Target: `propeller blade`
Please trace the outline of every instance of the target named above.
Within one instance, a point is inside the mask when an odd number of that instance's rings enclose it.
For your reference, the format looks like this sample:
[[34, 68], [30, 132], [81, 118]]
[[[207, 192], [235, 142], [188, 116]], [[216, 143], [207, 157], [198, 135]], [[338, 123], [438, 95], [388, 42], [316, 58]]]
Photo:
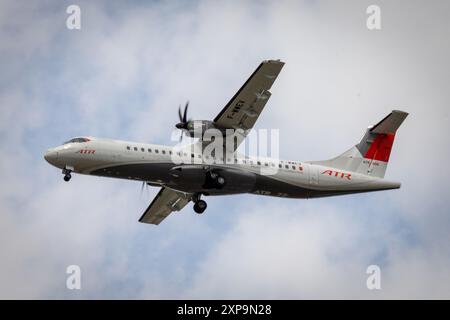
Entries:
[[142, 199], [144, 193], [144, 189], [145, 189], [145, 193], [147, 197], [149, 189], [148, 187], [148, 183], [145, 181], [143, 181], [141, 185], [140, 191], [140, 195]]
[[182, 121], [184, 123], [188, 122], [187, 121], [187, 114], [189, 103], [189, 99], [186, 103], [184, 110], [184, 113]]
[[179, 121], [182, 122], [183, 122], [183, 118], [181, 110], [181, 105], [179, 105], [178, 116], [179, 114]]
[[189, 100], [188, 100], [185, 105], [183, 114], [181, 110], [181, 105], [179, 105], [178, 115], [179, 117], [180, 122], [175, 125], [175, 127], [182, 130], [185, 129], [187, 130], [188, 128], [187, 113], [189, 104]]

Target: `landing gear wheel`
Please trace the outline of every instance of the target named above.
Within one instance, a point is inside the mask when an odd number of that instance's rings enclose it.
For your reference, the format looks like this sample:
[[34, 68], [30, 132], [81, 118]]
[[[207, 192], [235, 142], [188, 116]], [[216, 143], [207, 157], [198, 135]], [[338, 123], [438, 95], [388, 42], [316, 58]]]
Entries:
[[199, 214], [201, 214], [205, 211], [207, 207], [207, 203], [203, 200], [198, 200], [194, 205], [194, 211]]
[[71, 173], [73, 169], [69, 169], [65, 167], [62, 169], [62, 173], [64, 176], [64, 181], [68, 182], [69, 180], [70, 182], [71, 177]]

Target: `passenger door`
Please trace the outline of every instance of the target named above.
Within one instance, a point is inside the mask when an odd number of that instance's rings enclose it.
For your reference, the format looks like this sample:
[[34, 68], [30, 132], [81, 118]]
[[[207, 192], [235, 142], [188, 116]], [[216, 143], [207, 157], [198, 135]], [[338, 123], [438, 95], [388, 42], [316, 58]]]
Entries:
[[310, 165], [309, 168], [309, 181], [311, 185], [318, 185], [319, 181], [318, 180], [318, 167], [314, 165]]

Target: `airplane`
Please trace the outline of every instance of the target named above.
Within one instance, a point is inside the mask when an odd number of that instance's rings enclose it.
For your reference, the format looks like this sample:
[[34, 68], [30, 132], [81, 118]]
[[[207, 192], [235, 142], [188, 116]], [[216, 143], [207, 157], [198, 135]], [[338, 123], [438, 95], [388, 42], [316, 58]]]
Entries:
[[[337, 157], [328, 160], [303, 162], [243, 156], [237, 152], [237, 148], [250, 132], [271, 95], [269, 91], [284, 65], [281, 60], [265, 60], [257, 68], [244, 84], [212, 121], [204, 120], [187, 120], [188, 102], [185, 106], [183, 114], [180, 106], [178, 114], [180, 121], [176, 126], [184, 136], [201, 138], [185, 147], [160, 145], [98, 138], [86, 136], [74, 138], [57, 147], [48, 149], [44, 156], [47, 162], [63, 171], [64, 181], [69, 181], [73, 173], [141, 181], [143, 185], [159, 187], [159, 192], [139, 219], [140, 222], [157, 225], [173, 212], [179, 211], [192, 201], [194, 212], [201, 214], [206, 210], [207, 204], [201, 197], [206, 196], [229, 195], [246, 193], [251, 194], [301, 199], [333, 196], [400, 188], [400, 183], [383, 179], [387, 168], [396, 132], [407, 116], [407, 112], [394, 110], [375, 125], [368, 127], [362, 139], [354, 146]], [[228, 145], [225, 153], [216, 157], [214, 153], [208, 154], [204, 152], [207, 141], [197, 132], [206, 133], [211, 128], [226, 138], [229, 131], [234, 132], [232, 146]], [[269, 175], [262, 170], [272, 170]]]

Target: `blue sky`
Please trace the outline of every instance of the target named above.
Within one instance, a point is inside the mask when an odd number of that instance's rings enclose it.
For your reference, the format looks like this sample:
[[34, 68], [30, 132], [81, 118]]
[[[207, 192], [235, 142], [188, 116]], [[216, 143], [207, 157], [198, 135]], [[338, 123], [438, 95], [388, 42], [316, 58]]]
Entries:
[[[444, 164], [449, 155], [449, 42], [448, 2], [436, 1], [432, 7], [424, 1], [378, 1], [382, 15], [382, 30], [370, 32], [365, 25], [367, 1], [232, 2], [148, 2], [80, 1], [82, 29], [74, 32], [65, 27], [67, 1], [26, 2], [2, 1], [0, 8], [0, 134], [1, 138], [0, 183], [0, 298], [424, 298], [450, 298], [450, 271], [448, 173]], [[170, 144], [179, 105], [190, 99], [190, 115], [197, 119], [212, 119], [263, 59], [279, 59], [286, 62], [257, 128], [280, 129], [280, 157], [289, 159], [308, 160], [327, 159], [344, 151], [360, 140], [365, 128], [396, 108], [411, 112], [397, 136], [386, 177], [403, 182], [401, 190], [315, 200], [291, 200], [245, 195], [209, 198], [207, 213], [197, 217], [188, 206], [156, 227], [136, 222], [157, 191], [154, 187], [140, 196], [140, 183], [75, 175], [70, 183], [64, 183], [61, 174], [42, 159], [45, 150], [79, 134]], [[372, 263], [382, 267], [382, 291], [369, 291], [366, 287], [366, 267]], [[67, 265], [78, 264], [82, 271], [82, 291], [72, 291], [65, 288]]]

